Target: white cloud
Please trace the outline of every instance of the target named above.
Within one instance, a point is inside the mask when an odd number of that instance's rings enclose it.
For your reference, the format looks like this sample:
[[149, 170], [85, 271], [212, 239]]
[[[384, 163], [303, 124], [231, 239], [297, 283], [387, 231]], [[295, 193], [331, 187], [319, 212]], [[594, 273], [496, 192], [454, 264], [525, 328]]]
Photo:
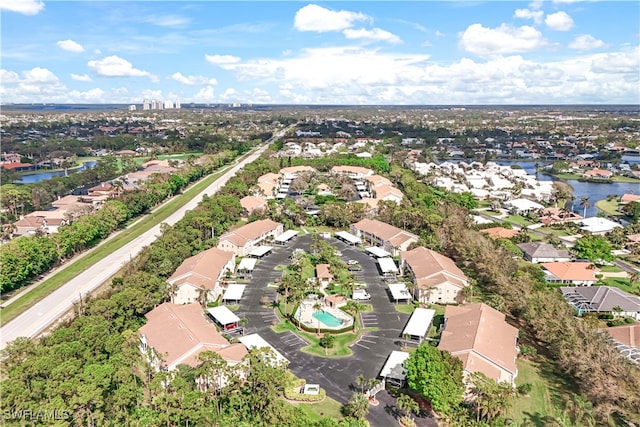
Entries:
[[544, 0], [534, 0], [529, 4], [529, 8], [533, 10], [538, 10], [542, 8], [544, 2], [542, 1]]
[[79, 74], [70, 73], [71, 78], [76, 81], [86, 82], [90, 82], [92, 81], [91, 77], [86, 74], [78, 75]]
[[531, 19], [537, 24], [541, 23], [544, 16], [544, 12], [539, 10], [521, 9], [517, 9], [514, 14], [515, 17], [523, 19]]
[[185, 26], [191, 22], [189, 18], [177, 15], [167, 15], [161, 16], [155, 15], [151, 15], [146, 17], [143, 21], [144, 22], [159, 26], [166, 27], [181, 27]]
[[356, 21], [366, 21], [371, 19], [366, 15], [361, 13], [342, 10], [338, 11], [331, 10], [314, 4], [309, 4], [298, 10], [294, 19], [294, 28], [300, 31], [327, 32], [330, 31], [340, 31], [352, 27]]
[[514, 27], [503, 23], [499, 28], [488, 28], [484, 27], [480, 24], [471, 24], [460, 36], [459, 47], [466, 51], [482, 56], [500, 55], [504, 54], [525, 52], [534, 50], [546, 44], [546, 42], [539, 31], [530, 26]]
[[72, 40], [62, 40], [64, 41], [59, 41], [57, 42], [57, 46], [66, 51], [77, 53], [83, 52], [84, 51], [84, 47], [78, 43]]
[[0, 69], [0, 83], [3, 84], [11, 84], [16, 83], [19, 81], [19, 77], [17, 73], [12, 71], [9, 71], [4, 69]]
[[218, 81], [214, 78], [210, 78], [202, 76], [194, 76], [192, 75], [186, 76], [180, 73], [181, 72], [176, 72], [170, 77], [174, 80], [180, 83], [191, 86], [196, 85], [216, 85]]
[[224, 93], [220, 96], [221, 100], [229, 102], [230, 101], [237, 101], [239, 100], [238, 96], [238, 92], [235, 89], [231, 88], [227, 88]]
[[92, 60], [88, 62], [88, 67], [95, 73], [100, 76], [107, 77], [146, 77], [144, 76], [152, 77], [148, 71], [145, 71], [134, 68], [130, 62], [124, 59], [114, 55], [98, 60]]
[[401, 79], [414, 79], [413, 75], [422, 73], [421, 66], [430, 56], [423, 54], [405, 54], [381, 53], [374, 49], [367, 49], [356, 47], [305, 48], [299, 55], [288, 58], [272, 59], [259, 58], [235, 64], [228, 64], [221, 67], [226, 70], [233, 71], [240, 80], [257, 80], [281, 82], [289, 82], [296, 85], [299, 91], [317, 91], [338, 86], [348, 88], [354, 85], [359, 86], [365, 84], [374, 87], [387, 84], [391, 84]]
[[24, 78], [23, 82], [30, 83], [55, 83], [60, 81], [57, 76], [49, 70], [45, 68], [36, 67], [34, 68], [23, 72]]
[[39, 0], [0, 0], [0, 10], [3, 10], [20, 13], [26, 15], [35, 15], [39, 13], [44, 7], [44, 3]]
[[240, 62], [241, 58], [235, 56], [229, 55], [211, 55], [205, 54], [206, 61], [212, 64], [217, 65], [221, 65], [232, 64]]
[[84, 92], [75, 90], [70, 92], [69, 96], [70, 95], [73, 99], [88, 102], [103, 102], [105, 95], [105, 91], [100, 88], [94, 88]]
[[359, 39], [367, 41], [384, 41], [389, 43], [396, 44], [403, 42], [398, 36], [386, 31], [379, 28], [374, 28], [370, 30], [363, 28], [357, 30], [355, 29], [346, 29], [342, 32], [347, 39]]
[[445, 34], [438, 30], [436, 30], [435, 35], [438, 39], [439, 38], [445, 37]]
[[606, 47], [606, 44], [601, 40], [597, 39], [590, 35], [586, 34], [577, 36], [573, 41], [569, 43], [568, 47], [572, 49], [580, 50], [584, 51]]
[[[635, 74], [636, 76], [640, 75], [640, 46], [627, 51], [596, 54], [592, 56], [591, 67], [590, 66], [592, 72], [606, 75], [611, 74]], [[637, 86], [635, 92], [637, 95]]]
[[545, 24], [553, 30], [560, 31], [568, 31], [573, 27], [574, 23], [573, 19], [564, 11], [560, 11], [555, 13], [547, 15], [545, 19]]
[[202, 88], [193, 96], [193, 100], [196, 102], [211, 102], [215, 101], [215, 91], [213, 86], [206, 86]]

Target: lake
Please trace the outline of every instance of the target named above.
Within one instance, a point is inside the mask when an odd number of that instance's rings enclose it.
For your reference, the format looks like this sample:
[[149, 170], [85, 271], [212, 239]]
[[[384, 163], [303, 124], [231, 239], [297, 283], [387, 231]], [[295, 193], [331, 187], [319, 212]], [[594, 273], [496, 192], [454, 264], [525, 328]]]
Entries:
[[[640, 194], [640, 184], [636, 183], [603, 183], [583, 182], [575, 180], [568, 180], [558, 179], [548, 175], [538, 173], [537, 178], [541, 181], [560, 181], [565, 182], [571, 186], [574, 190], [575, 204], [574, 209], [582, 216], [585, 210], [579, 206], [581, 197], [589, 197], [589, 204], [592, 206], [587, 209], [587, 216], [589, 217], [597, 215], [598, 211], [594, 204], [598, 201], [605, 199], [610, 195], [616, 195], [620, 196], [627, 193]], [[498, 161], [495, 163], [506, 166], [516, 164], [520, 165], [529, 174], [536, 175], [535, 166], [536, 162]], [[640, 163], [640, 157], [625, 156], [628, 163]], [[539, 165], [549, 164], [548, 163], [539, 161]]]
[[[26, 175], [22, 176], [20, 179], [15, 181], [15, 183], [27, 184], [40, 182], [56, 177], [65, 176], [65, 171], [46, 171], [48, 172], [43, 172]], [[68, 174], [75, 173], [89, 168], [93, 168], [97, 163], [96, 161], [86, 161], [79, 167], [68, 170]]]

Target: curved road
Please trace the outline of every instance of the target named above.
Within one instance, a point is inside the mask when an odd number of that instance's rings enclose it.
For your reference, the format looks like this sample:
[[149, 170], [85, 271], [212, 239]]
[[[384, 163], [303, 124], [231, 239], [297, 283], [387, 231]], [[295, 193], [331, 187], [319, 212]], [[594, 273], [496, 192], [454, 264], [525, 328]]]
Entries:
[[[36, 337], [69, 311], [79, 299], [90, 293], [112, 276], [125, 264], [134, 257], [146, 246], [152, 243], [160, 234], [160, 223], [138, 238], [112, 253], [86, 270], [14, 319], [0, 329], [0, 349], [4, 348], [8, 342], [22, 336], [32, 338]], [[199, 194], [171, 215], [163, 222], [173, 225], [181, 219], [187, 211], [195, 208], [205, 195], [210, 195], [216, 192], [243, 167], [257, 159], [267, 148], [270, 142], [284, 135], [288, 128], [279, 132], [270, 140], [265, 143], [254, 152], [238, 163]]]

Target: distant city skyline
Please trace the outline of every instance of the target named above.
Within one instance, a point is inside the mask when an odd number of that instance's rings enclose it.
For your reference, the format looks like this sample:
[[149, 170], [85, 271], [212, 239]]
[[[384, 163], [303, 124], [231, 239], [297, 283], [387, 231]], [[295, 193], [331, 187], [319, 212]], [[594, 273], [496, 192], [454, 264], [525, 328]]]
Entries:
[[144, 100], [178, 100], [184, 105], [191, 103], [369, 105], [640, 104], [640, 9], [635, 1], [587, 1], [565, 0], [522, 2], [485, 1], [341, 2], [280, 2], [154, 1], [126, 2], [1, 0], [0, 102], [7, 103], [114, 103], [142, 105]]

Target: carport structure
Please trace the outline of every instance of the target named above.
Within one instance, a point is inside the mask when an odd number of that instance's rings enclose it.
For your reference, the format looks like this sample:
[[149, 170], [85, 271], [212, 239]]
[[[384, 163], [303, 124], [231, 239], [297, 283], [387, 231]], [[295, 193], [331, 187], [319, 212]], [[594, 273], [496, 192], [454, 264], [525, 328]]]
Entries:
[[408, 339], [417, 341], [418, 343], [422, 343], [427, 335], [436, 313], [435, 310], [422, 308], [416, 308], [403, 331], [402, 335]]
[[285, 357], [262, 337], [257, 333], [239, 337], [239, 341], [249, 350], [253, 348], [257, 348], [259, 349], [264, 348], [269, 349], [273, 352], [272, 355], [273, 360], [270, 361], [272, 365], [285, 365], [285, 366], [289, 364], [289, 360]]
[[258, 260], [255, 258], [243, 258], [238, 266], [236, 270], [236, 274], [241, 278], [246, 278], [250, 279], [256, 266]]
[[239, 302], [242, 298], [246, 285], [242, 284], [229, 284], [222, 298], [223, 302]]
[[365, 247], [365, 251], [372, 256], [376, 258], [381, 258], [390, 257], [391, 255], [390, 253], [379, 247], [375, 246], [371, 246], [366, 248]]
[[352, 246], [356, 246], [361, 244], [361, 239], [358, 237], [350, 233], [343, 231], [339, 231], [335, 233], [335, 237], [338, 239], [343, 241], [348, 244]]
[[225, 306], [219, 306], [215, 307], [206, 308], [209, 314], [213, 319], [216, 324], [224, 331], [233, 331], [239, 327], [240, 319], [230, 310]]
[[385, 279], [395, 279], [398, 272], [398, 269], [393, 259], [389, 257], [378, 258], [378, 262], [382, 274]]
[[412, 295], [406, 287], [406, 283], [393, 283], [388, 285], [392, 298], [396, 303], [401, 300], [405, 300], [407, 303], [412, 300]]
[[274, 243], [278, 244], [279, 245], [284, 245], [290, 241], [298, 235], [300, 233], [296, 230], [287, 230], [287, 231], [281, 234], [274, 239]]
[[262, 258], [270, 253], [273, 249], [273, 246], [261, 245], [256, 248], [249, 253], [248, 256], [252, 258]]
[[404, 362], [409, 358], [410, 354], [406, 352], [394, 350], [392, 351], [380, 372], [379, 376], [386, 382], [388, 382], [398, 387], [402, 387], [406, 379], [405, 374]]

